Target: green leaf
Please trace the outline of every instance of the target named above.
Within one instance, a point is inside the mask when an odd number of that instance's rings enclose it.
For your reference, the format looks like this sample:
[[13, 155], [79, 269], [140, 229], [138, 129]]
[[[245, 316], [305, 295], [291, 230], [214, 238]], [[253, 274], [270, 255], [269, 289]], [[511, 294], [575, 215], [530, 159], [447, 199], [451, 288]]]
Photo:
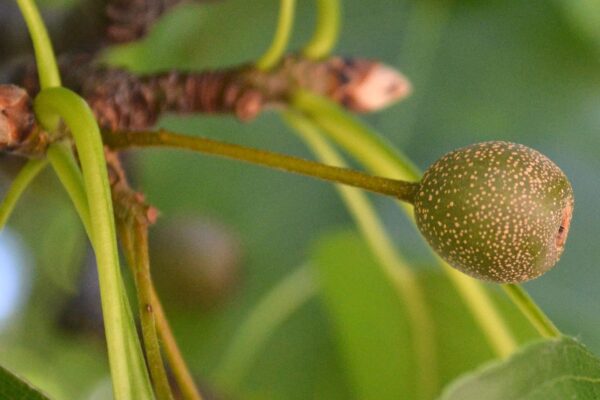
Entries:
[[49, 400], [49, 398], [33, 387], [27, 382], [21, 379], [9, 371], [0, 366], [0, 399], [39, 400]]
[[358, 397], [365, 400], [372, 399], [397, 399], [399, 393], [404, 393], [407, 398], [414, 398], [415, 388], [410, 374], [411, 358], [410, 339], [406, 320], [403, 316], [403, 311], [391, 285], [377, 266], [372, 256], [361, 239], [353, 233], [342, 233], [321, 241], [316, 253], [316, 265], [325, 303], [331, 313], [338, 336], [340, 348], [357, 391]]
[[557, 400], [569, 399], [588, 400], [598, 399], [600, 395], [600, 360], [574, 339], [567, 337], [555, 340], [548, 340], [530, 344], [506, 361], [494, 363], [459, 380], [446, 391], [440, 400], [478, 400], [484, 398], [488, 400]]
[[[380, 268], [367, 246], [357, 234], [350, 230], [327, 235], [319, 240], [312, 261], [317, 270], [317, 278], [342, 359], [345, 364], [346, 373], [357, 399], [382, 399], [415, 398], [416, 367], [412, 347], [411, 330], [404, 306]], [[480, 330], [445, 275], [440, 271], [427, 271], [419, 268], [418, 275], [433, 313], [438, 367], [440, 386], [432, 391], [438, 395], [443, 386], [461, 374], [493, 358], [493, 354]], [[510, 323], [516, 337], [521, 342], [537, 337], [535, 331], [504, 295], [498, 291], [492, 291], [493, 297], [502, 314]]]

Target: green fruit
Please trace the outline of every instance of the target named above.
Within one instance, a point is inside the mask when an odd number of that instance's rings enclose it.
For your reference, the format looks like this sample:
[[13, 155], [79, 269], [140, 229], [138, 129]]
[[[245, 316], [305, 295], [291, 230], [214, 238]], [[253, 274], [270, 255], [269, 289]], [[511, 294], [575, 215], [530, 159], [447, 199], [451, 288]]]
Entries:
[[485, 142], [456, 150], [445, 155], [428, 168], [424, 175], [415, 198], [414, 207], [417, 224], [422, 234], [438, 254], [452, 266], [469, 275], [484, 280], [501, 283], [516, 283], [536, 278], [554, 266], [562, 253], [569, 228], [573, 206], [573, 195], [572, 188], [566, 176], [552, 161], [537, 151], [522, 145], [505, 142]]

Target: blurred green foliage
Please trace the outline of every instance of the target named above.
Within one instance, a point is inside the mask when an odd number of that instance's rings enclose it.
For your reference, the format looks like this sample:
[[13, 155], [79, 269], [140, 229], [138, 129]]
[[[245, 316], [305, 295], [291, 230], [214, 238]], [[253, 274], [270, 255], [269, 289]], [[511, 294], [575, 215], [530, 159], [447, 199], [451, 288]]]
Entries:
[[[338, 347], [347, 366], [349, 380], [354, 388], [355, 398], [363, 400], [397, 399], [399, 393], [403, 393], [407, 399], [423, 399], [423, 390], [415, 386], [419, 380], [416, 374], [422, 374], [417, 365], [411, 339], [412, 332], [406, 309], [366, 244], [357, 234], [350, 231], [342, 231], [320, 237], [312, 260], [317, 270], [323, 299], [330, 316], [330, 324], [338, 340]], [[435, 337], [438, 365], [430, 367], [436, 369], [432, 376], [437, 382], [430, 382], [429, 392], [437, 395], [443, 387], [461, 373], [475, 368], [493, 355], [475, 321], [465, 310], [462, 301], [451, 284], [441, 272], [422, 270], [419, 276], [420, 283], [424, 286], [435, 323]], [[497, 292], [494, 301], [507, 316], [517, 338], [522, 342], [536, 338], [536, 333], [522, 315], [515, 312], [508, 300]]]
[[35, 389], [28, 385], [23, 383], [18, 377], [1, 367], [0, 368], [0, 394], [3, 398], [10, 399], [17, 398], [23, 400], [47, 400], [49, 399], [35, 390]]
[[[377, 58], [402, 70], [414, 82], [414, 95], [406, 101], [365, 119], [423, 168], [447, 151], [469, 143], [491, 139], [517, 141], [538, 149], [557, 162], [572, 180], [576, 202], [570, 237], [563, 258], [556, 269], [526, 286], [536, 300], [564, 332], [580, 337], [594, 352], [600, 352], [600, 320], [597, 314], [600, 248], [593, 243], [600, 234], [600, 214], [596, 209], [600, 191], [600, 60], [598, 51], [600, 18], [597, 12], [577, 12], [577, 1], [536, 2], [506, 1], [371, 1], [345, 0], [341, 40], [336, 53]], [[216, 219], [237, 233], [244, 251], [241, 282], [236, 292], [215, 311], [166, 309], [184, 353], [201, 383], [210, 386], [210, 377], [241, 321], [257, 301], [278, 281], [309, 259], [316, 245], [341, 271], [346, 254], [338, 249], [340, 239], [322, 238], [324, 231], [351, 227], [350, 219], [330, 184], [194, 154], [152, 149], [129, 157], [133, 181], [162, 212], [162, 219], [197, 216]], [[78, 269], [83, 262], [81, 228], [55, 178], [46, 172], [24, 198], [9, 226], [25, 240], [35, 258], [35, 285], [26, 308], [0, 336], [0, 363], [17, 371], [58, 399], [86, 399], [107, 374], [106, 356], [101, 342], [65, 333], [56, 321], [75, 285]], [[255, 60], [268, 45], [276, 22], [277, 0], [229, 0], [201, 5], [185, 5], [167, 15], [145, 41], [107, 52], [105, 59], [141, 72], [171, 68], [194, 69], [215, 68]], [[348, 356], [327, 306], [315, 299], [295, 313], [274, 333], [233, 398], [250, 399], [349, 399], [357, 393]], [[465, 339], [480, 335], [454, 292], [436, 272], [426, 271], [428, 299], [434, 307], [439, 333], [442, 383], [492, 357], [482, 338], [469, 340], [472, 349], [459, 354]], [[159, 124], [174, 130], [309, 157], [308, 152], [273, 113], [267, 113], [247, 125], [224, 116], [166, 117]], [[432, 264], [428, 248], [390, 200], [373, 197], [397, 244], [420, 269]], [[313, 2], [300, 2], [292, 47], [297, 48], [311, 35], [314, 21]], [[394, 329], [405, 335], [406, 322], [397, 322]], [[369, 291], [354, 299], [368, 301]], [[532, 337], [525, 329], [520, 338]], [[371, 329], [385, 329], [385, 322]]]

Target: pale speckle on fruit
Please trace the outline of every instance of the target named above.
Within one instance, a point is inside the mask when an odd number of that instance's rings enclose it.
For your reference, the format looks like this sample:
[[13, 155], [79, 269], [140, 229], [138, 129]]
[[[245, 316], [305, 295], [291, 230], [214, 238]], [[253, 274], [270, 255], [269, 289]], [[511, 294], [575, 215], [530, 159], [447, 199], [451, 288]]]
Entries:
[[521, 282], [535, 278], [554, 266], [562, 252], [568, 231], [573, 205], [572, 189], [564, 173], [549, 159], [537, 151], [522, 145], [505, 142], [487, 142], [469, 146], [446, 154], [426, 171], [415, 199], [415, 214], [419, 228], [436, 252], [453, 266], [471, 276], [500, 283]]

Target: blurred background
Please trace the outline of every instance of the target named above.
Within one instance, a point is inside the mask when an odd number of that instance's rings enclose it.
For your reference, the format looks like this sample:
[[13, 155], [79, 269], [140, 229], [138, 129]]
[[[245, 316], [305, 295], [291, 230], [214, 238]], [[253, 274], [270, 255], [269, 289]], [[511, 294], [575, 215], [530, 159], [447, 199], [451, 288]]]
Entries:
[[[538, 149], [557, 163], [570, 178], [575, 191], [575, 213], [566, 250], [557, 268], [525, 286], [562, 331], [579, 338], [596, 353], [600, 354], [600, 316], [596, 310], [600, 299], [600, 245], [600, 211], [600, 3], [594, 1], [557, 0], [545, 2], [455, 0], [383, 1], [344, 0], [341, 39], [335, 54], [375, 58], [398, 68], [411, 79], [415, 92], [409, 99], [364, 119], [423, 169], [445, 152], [470, 143], [487, 140], [516, 141]], [[161, 210], [161, 217], [151, 232], [154, 277], [180, 345], [202, 388], [223, 399], [365, 399], [355, 387], [356, 371], [347, 353], [347, 338], [316, 289], [272, 330], [238, 380], [219, 373], [219, 367], [240, 325], [263, 297], [283, 279], [318, 257], [326, 243], [341, 241], [339, 232], [353, 231], [352, 222], [332, 185], [198, 154], [153, 150], [126, 155], [133, 185], [147, 194], [147, 200]], [[46, 171], [26, 194], [0, 238], [0, 363], [20, 373], [58, 399], [106, 399], [110, 390], [93, 258], [76, 216], [52, 172]], [[180, 6], [164, 17], [145, 40], [106, 51], [103, 58], [141, 73], [174, 68], [192, 70], [223, 67], [255, 60], [268, 45], [277, 20], [277, 0], [228, 0]], [[174, 130], [311, 158], [310, 154], [275, 112], [268, 112], [246, 125], [226, 116], [166, 117], [159, 124]], [[440, 278], [428, 288], [446, 345], [440, 354], [443, 383], [493, 356], [452, 288]], [[437, 276], [437, 268], [417, 232], [389, 199], [372, 197], [396, 244], [419, 271]], [[4, 65], [31, 52], [24, 27], [11, 0], [0, 0], [0, 63]], [[40, 0], [59, 47], [66, 47], [81, 25], [92, 25], [85, 18], [69, 19], [70, 10], [87, 7], [72, 0]], [[300, 1], [292, 43], [295, 50], [310, 37], [314, 24], [314, 3]], [[21, 165], [19, 160], [0, 155], [0, 197]], [[498, 292], [497, 300], [510, 314], [515, 312]], [[387, 329], [386, 320], [370, 328], [375, 332]], [[375, 399], [395, 398], [389, 393], [371, 396]], [[354, 295], [368, 302], [369, 292]], [[532, 336], [523, 327], [523, 338]]]

